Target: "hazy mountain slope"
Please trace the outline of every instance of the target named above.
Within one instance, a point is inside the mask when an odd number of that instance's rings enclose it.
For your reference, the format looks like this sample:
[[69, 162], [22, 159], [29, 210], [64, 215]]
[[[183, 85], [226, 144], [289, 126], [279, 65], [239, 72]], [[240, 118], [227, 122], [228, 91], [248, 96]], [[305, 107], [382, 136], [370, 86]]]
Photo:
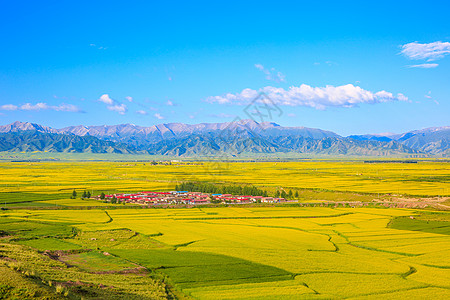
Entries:
[[388, 142], [392, 140], [393, 139], [387, 136], [372, 135], [368, 134], [369, 135], [351, 135], [347, 137], [356, 140], [371, 140], [375, 141]]
[[403, 144], [409, 147], [433, 154], [437, 154], [443, 152], [449, 148], [450, 140], [450, 127], [440, 127], [438, 128], [431, 128], [409, 132], [402, 135], [396, 139]]
[[59, 131], [58, 130], [48, 127], [33, 123], [16, 121], [16, 122], [6, 125], [4, 125], [0, 126], [0, 133], [18, 132], [23, 131], [33, 130], [45, 133], [56, 133]]
[[24, 152], [33, 151], [66, 152], [81, 153], [129, 153], [131, 152], [126, 145], [118, 145], [112, 142], [104, 141], [94, 137], [82, 137], [74, 135], [69, 135], [48, 133], [44, 133], [33, 130], [25, 131], [5, 133], [0, 133], [0, 151], [26, 151]]
[[301, 136], [291, 137], [278, 137], [274, 138], [266, 137], [240, 137], [233, 139], [222, 140], [204, 136], [197, 136], [174, 140], [166, 140], [152, 145], [147, 148], [148, 152], [152, 154], [171, 155], [192, 156], [211, 155], [223, 153], [233, 156], [243, 153], [265, 153], [288, 152], [327, 155], [345, 155], [368, 156], [385, 156], [411, 154], [418, 154], [421, 152], [409, 148], [395, 141], [392, 141], [388, 143], [375, 141], [358, 141], [349, 139], [335, 138], [316, 139], [306, 138]]
[[[241, 153], [264, 153], [291, 152], [326, 155], [345, 155], [376, 156], [409, 155], [424, 153], [440, 156], [450, 156], [450, 127], [432, 128], [414, 131], [403, 134], [369, 135], [356, 135], [345, 138], [329, 131], [302, 127], [284, 127], [270, 122], [258, 123], [252, 120], [242, 120], [238, 122], [218, 123], [204, 123], [192, 125], [179, 123], [160, 124], [149, 127], [142, 127], [131, 124], [105, 126], [74, 126], [61, 129], [55, 129], [35, 124], [23, 122], [16, 122], [8, 125], [0, 126], [0, 132], [14, 134], [2, 137], [0, 151], [28, 151], [89, 152], [144, 153], [168, 155], [194, 156], [227, 154], [228, 155], [237, 155]], [[48, 134], [39, 136], [37, 133]], [[30, 135], [30, 130], [36, 134]]]
[[59, 129], [58, 132], [63, 133], [70, 133], [83, 136], [89, 135], [108, 140], [127, 143], [135, 146], [152, 144], [163, 140], [175, 138], [181, 138], [193, 135], [221, 136], [236, 131], [244, 131], [263, 136], [278, 136], [299, 135], [319, 139], [327, 137], [338, 137], [340, 136], [332, 132], [318, 129], [299, 127], [283, 127], [275, 123], [266, 122], [262, 123], [258, 123], [252, 120], [242, 120], [238, 122], [212, 123], [204, 123], [191, 125], [179, 123], [172, 123], [156, 125], [149, 127], [142, 127], [130, 124], [107, 126], [76, 126]]
[[348, 137], [350, 138], [360, 140], [369, 140], [386, 141], [395, 140], [408, 147], [417, 150], [434, 155], [449, 156], [450, 138], [450, 126], [444, 127], [435, 127], [412, 131], [401, 134], [379, 135], [373, 135], [369, 134], [365, 135], [354, 135]]

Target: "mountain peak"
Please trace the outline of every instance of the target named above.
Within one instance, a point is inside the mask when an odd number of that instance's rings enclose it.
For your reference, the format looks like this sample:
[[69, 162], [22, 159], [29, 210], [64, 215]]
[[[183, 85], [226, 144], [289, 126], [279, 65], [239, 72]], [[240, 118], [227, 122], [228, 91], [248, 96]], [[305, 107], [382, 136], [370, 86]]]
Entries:
[[335, 133], [315, 128], [299, 127], [285, 127], [273, 122], [260, 122], [250, 119], [245, 119], [235, 122], [190, 124], [178, 123], [167, 123], [144, 127], [133, 124], [128, 124], [89, 126], [81, 125], [55, 129], [37, 124], [17, 121], [8, 125], [0, 126], [0, 133], [6, 133], [31, 135], [25, 131], [34, 131], [38, 133], [49, 133], [70, 136], [76, 136], [89, 138], [94, 137], [106, 141], [125, 144], [139, 151], [153, 151], [158, 154], [165, 153], [181, 153], [192, 145], [196, 145], [191, 151], [202, 153], [201, 148], [206, 146], [205, 152], [223, 151], [220, 144], [224, 139], [239, 152], [287, 152], [324, 153], [332, 154], [341, 151], [345, 147], [348, 154], [352, 146], [357, 153], [371, 155], [385, 148], [396, 153], [418, 153], [443, 156], [448, 155], [450, 140], [450, 126], [434, 127], [398, 134], [385, 133], [379, 134], [355, 135], [347, 137], [342, 137]]
[[12, 123], [4, 126], [0, 126], [0, 132], [13, 132], [22, 131], [33, 130], [41, 132], [51, 133], [55, 133], [57, 131], [53, 129], [52, 128], [33, 123], [27, 122], [16, 121]]

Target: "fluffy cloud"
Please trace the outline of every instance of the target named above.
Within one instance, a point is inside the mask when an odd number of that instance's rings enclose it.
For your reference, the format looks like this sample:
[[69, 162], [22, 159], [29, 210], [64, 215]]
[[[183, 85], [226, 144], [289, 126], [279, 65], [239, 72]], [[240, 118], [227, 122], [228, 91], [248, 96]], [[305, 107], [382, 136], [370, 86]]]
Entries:
[[437, 41], [439, 42], [427, 43], [422, 44], [417, 42], [409, 43], [401, 46], [401, 53], [410, 59], [415, 60], [426, 60], [431, 61], [435, 60], [440, 59], [449, 54], [450, 54], [450, 42], [443, 42]]
[[49, 106], [45, 103], [41, 103], [33, 104], [27, 103], [21, 106], [20, 107], [21, 110], [35, 110], [33, 111], [41, 110], [45, 110], [49, 108]]
[[249, 103], [257, 97], [260, 93], [264, 93], [270, 100], [279, 105], [294, 106], [306, 106], [318, 109], [325, 109], [328, 107], [353, 107], [363, 103], [377, 103], [393, 101], [408, 101], [408, 98], [402, 94], [393, 95], [392, 93], [385, 91], [373, 92], [365, 90], [357, 86], [350, 84], [339, 86], [312, 87], [303, 83], [300, 87], [292, 86], [287, 90], [269, 86], [263, 88], [259, 90], [245, 89], [240, 93], [233, 94], [229, 93], [222, 96], [213, 96], [206, 99], [207, 102], [211, 103], [244, 105]]
[[51, 109], [58, 111], [73, 112], [84, 112], [81, 109], [74, 105], [70, 104], [62, 104], [58, 106], [50, 106], [50, 110]]
[[117, 104], [113, 105], [107, 106], [107, 109], [113, 111], [117, 112], [122, 115], [124, 115], [127, 111], [127, 106], [124, 104]]
[[99, 101], [104, 103], [108, 105], [113, 105], [115, 101], [114, 100], [110, 98], [108, 94], [104, 94], [100, 96]]
[[8, 104], [0, 106], [0, 110], [2, 110], [13, 111], [18, 109], [18, 106], [11, 104]]
[[130, 96], [127, 96], [124, 98], [130, 102], [133, 102], [133, 98]]
[[155, 113], [154, 116], [155, 117], [160, 120], [164, 119], [165, 118], [158, 113]]
[[139, 110], [135, 112], [142, 115], [147, 115], [148, 113], [146, 111], [142, 110]]
[[410, 68], [434, 68], [438, 66], [438, 64], [434, 63], [423, 63], [425, 64], [420, 64], [407, 66]]
[[167, 100], [166, 105], [169, 106], [175, 106], [175, 105], [171, 100]]
[[237, 115], [222, 113], [218, 113], [220, 114], [209, 114], [208, 116], [215, 118], [235, 118], [236, 116]]
[[11, 104], [8, 104], [0, 106], [0, 110], [14, 111], [18, 110], [25, 111], [30, 111], [51, 110], [57, 111], [74, 112], [83, 112], [80, 108], [76, 106], [71, 104], [67, 104], [63, 103], [59, 105], [49, 105], [45, 103], [41, 102], [40, 102], [36, 104], [26, 103], [24, 104], [19, 106]]
[[268, 80], [274, 81], [277, 82], [285, 82], [285, 75], [278, 71], [277, 71], [273, 68], [267, 69], [261, 64], [255, 64], [254, 66], [259, 70], [265, 74], [265, 78]]
[[[128, 110], [126, 105], [122, 103], [120, 103], [113, 99], [107, 94], [104, 94], [100, 96], [101, 97], [97, 100], [107, 105], [107, 108], [108, 110], [117, 112], [122, 115], [124, 115], [127, 111]], [[133, 99], [130, 96], [131, 100]], [[130, 101], [128, 98], [126, 99]]]

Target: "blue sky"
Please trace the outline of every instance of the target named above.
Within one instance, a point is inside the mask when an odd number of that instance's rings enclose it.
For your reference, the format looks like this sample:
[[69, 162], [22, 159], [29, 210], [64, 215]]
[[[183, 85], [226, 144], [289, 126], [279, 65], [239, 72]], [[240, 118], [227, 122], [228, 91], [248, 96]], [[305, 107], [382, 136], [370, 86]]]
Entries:
[[343, 135], [364, 133], [401, 132], [428, 127], [450, 125], [450, 24], [448, 17], [449, 1], [326, 1], [245, 1], [228, 1], [223, 3], [162, 1], [0, 1], [0, 124], [7, 124], [17, 120], [33, 122], [57, 128], [72, 125], [94, 125], [130, 123], [143, 126], [174, 122], [192, 123], [232, 121], [235, 117], [248, 118], [243, 110], [258, 92], [264, 91], [283, 113], [268, 120], [286, 126], [304, 126], [331, 130]]

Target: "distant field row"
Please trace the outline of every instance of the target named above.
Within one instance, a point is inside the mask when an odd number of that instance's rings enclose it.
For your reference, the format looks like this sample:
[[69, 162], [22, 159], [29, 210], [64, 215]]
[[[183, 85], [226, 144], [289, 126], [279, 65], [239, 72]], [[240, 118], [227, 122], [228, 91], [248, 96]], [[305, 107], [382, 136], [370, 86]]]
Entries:
[[[0, 203], [58, 200], [68, 199], [74, 189], [79, 191], [88, 190], [94, 193], [119, 191], [172, 190], [179, 181], [202, 181], [231, 184], [253, 184], [273, 192], [277, 189], [296, 190], [300, 191], [300, 200], [322, 199], [329, 200], [358, 200], [367, 201], [374, 197], [364, 198], [366, 193], [381, 194], [387, 193], [408, 195], [435, 196], [450, 194], [450, 164], [446, 163], [422, 161], [416, 164], [394, 163], [385, 163], [367, 164], [363, 162], [338, 162], [320, 161], [314, 162], [307, 161], [303, 162], [259, 162], [225, 163], [175, 163], [171, 165], [155, 165], [139, 162], [82, 162], [0, 163]], [[355, 199], [350, 193], [361, 193]], [[308, 193], [311, 188], [315, 190], [314, 194]], [[347, 193], [340, 196], [336, 191]], [[333, 191], [329, 195], [326, 191]]]

